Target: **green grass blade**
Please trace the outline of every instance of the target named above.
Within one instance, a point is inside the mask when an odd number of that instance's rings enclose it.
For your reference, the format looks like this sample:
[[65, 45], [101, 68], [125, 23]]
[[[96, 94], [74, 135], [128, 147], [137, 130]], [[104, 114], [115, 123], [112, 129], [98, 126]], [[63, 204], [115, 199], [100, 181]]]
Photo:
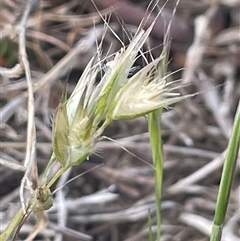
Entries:
[[221, 240], [222, 230], [225, 218], [232, 183], [238, 155], [240, 142], [240, 102], [239, 102], [232, 131], [231, 137], [230, 138], [224, 165], [223, 168], [222, 174], [217, 201], [216, 208], [213, 225], [210, 241], [219, 241]]

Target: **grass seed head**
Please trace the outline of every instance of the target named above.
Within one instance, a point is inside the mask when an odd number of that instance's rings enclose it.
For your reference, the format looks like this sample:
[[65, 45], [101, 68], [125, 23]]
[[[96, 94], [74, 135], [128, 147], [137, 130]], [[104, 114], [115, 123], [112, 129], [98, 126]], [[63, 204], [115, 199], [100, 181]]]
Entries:
[[172, 91], [181, 87], [179, 84], [177, 87], [170, 87], [177, 81], [167, 82], [167, 76], [161, 76], [161, 74], [158, 70], [158, 66], [161, 66], [160, 62], [165, 60], [160, 57], [147, 65], [129, 79], [124, 86], [122, 86], [113, 100], [111, 106], [110, 104], [108, 115], [107, 113], [107, 118], [116, 120], [125, 119], [129, 119], [134, 118], [145, 115], [151, 112], [160, 108], [164, 108], [183, 99], [188, 96], [180, 96], [179, 97], [180, 93]]
[[[166, 55], [162, 54], [158, 59], [154, 60], [139, 71], [130, 78], [128, 76], [132, 69], [134, 63], [138, 57], [138, 54], [149, 35], [153, 26], [152, 24], [146, 31], [138, 31], [127, 48], [122, 48], [120, 52], [116, 53], [114, 59], [103, 66], [103, 64], [96, 61], [100, 58], [95, 57], [89, 62], [78, 82], [72, 94], [67, 100], [65, 95], [60, 104], [54, 123], [53, 139], [54, 153], [63, 166], [67, 164], [78, 164], [86, 158], [92, 152], [96, 142], [104, 130], [111, 121], [117, 119], [130, 119], [147, 114], [150, 112], [177, 102], [186, 97], [181, 97], [176, 93], [171, 93], [171, 91], [177, 88], [170, 87], [172, 83], [166, 83], [166, 76], [161, 76], [161, 63], [167, 63]], [[99, 83], [96, 85], [96, 75], [103, 70], [104, 73]]]

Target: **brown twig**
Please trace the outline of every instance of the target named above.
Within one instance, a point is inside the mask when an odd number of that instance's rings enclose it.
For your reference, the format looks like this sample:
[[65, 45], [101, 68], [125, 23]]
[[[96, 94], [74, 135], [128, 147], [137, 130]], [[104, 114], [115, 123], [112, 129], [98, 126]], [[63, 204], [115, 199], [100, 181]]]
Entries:
[[[27, 82], [28, 88], [28, 119], [27, 136], [26, 157], [25, 155], [24, 165], [27, 169], [21, 182], [20, 191], [20, 197], [22, 205], [24, 212], [26, 212], [26, 209], [24, 201], [24, 191], [25, 185], [29, 179], [30, 174], [35, 170], [35, 172], [32, 176], [33, 179], [37, 179], [37, 174], [36, 169], [37, 167], [35, 162], [36, 160], [36, 133], [34, 117], [35, 115], [34, 102], [33, 89], [33, 85], [31, 77], [30, 67], [26, 51], [26, 41], [25, 37], [26, 33], [26, 23], [29, 15], [31, 11], [35, 6], [38, 2], [38, 0], [32, 0], [27, 3], [26, 8], [17, 29], [19, 33], [19, 57], [20, 63], [24, 70]], [[36, 185], [37, 180], [30, 180], [35, 182], [34, 184]]]

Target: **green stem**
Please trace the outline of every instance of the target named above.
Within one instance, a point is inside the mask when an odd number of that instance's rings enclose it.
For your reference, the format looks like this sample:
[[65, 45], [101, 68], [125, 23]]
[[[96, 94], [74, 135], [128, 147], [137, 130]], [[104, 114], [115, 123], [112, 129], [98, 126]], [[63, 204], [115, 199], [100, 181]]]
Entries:
[[149, 241], [154, 241], [152, 227], [152, 220], [150, 211], [149, 210], [148, 220], [148, 224], [149, 234], [148, 232], [149, 236]]
[[[22, 207], [11, 220], [7, 227], [0, 235], [0, 241], [9, 241], [10, 239], [10, 237], [12, 237], [21, 223], [21, 222], [25, 216], [25, 215], [23, 212]], [[50, 170], [52, 166], [56, 159], [54, 155], [55, 154], [53, 154], [50, 159], [46, 168], [44, 172], [42, 181], [42, 185], [46, 185], [46, 188], [50, 188], [66, 170], [72, 166], [72, 164], [70, 164], [60, 168], [59, 170], [49, 182], [48, 184], [47, 182], [47, 178]], [[28, 214], [32, 212], [32, 208], [31, 210], [28, 210]], [[81, 160], [83, 160], [85, 159], [85, 155], [84, 158], [83, 156]]]
[[106, 128], [108, 125], [109, 127], [109, 125], [112, 121], [112, 120], [107, 118], [104, 122], [96, 132], [94, 136], [94, 139], [96, 139], [101, 136], [101, 135]]
[[[156, 208], [157, 228], [157, 232], [156, 239], [158, 241], [160, 241], [161, 233], [161, 205], [162, 193], [163, 171], [163, 164], [164, 160], [163, 155], [163, 146], [161, 136], [160, 119], [162, 112], [162, 107], [161, 109], [154, 111], [149, 114], [148, 115], [148, 127], [150, 138], [151, 148], [152, 152], [152, 156], [155, 169], [155, 186]], [[163, 61], [160, 61], [156, 70], [156, 75], [160, 80], [166, 76], [167, 68], [167, 64], [169, 52], [168, 43], [164, 43], [164, 48], [161, 54], [162, 60]]]
[[47, 178], [51, 169], [52, 166], [56, 160], [55, 154], [53, 152], [46, 168], [45, 169], [45, 170], [43, 174], [41, 185], [41, 186], [47, 183]]
[[50, 188], [59, 178], [60, 177], [64, 174], [64, 172], [68, 170], [71, 166], [78, 165], [86, 159], [90, 154], [91, 153], [86, 152], [84, 156], [83, 154], [82, 156], [77, 162], [73, 163], [69, 163], [68, 165], [64, 166], [62, 166], [59, 170], [48, 183], [46, 186], [46, 187], [50, 189]]
[[234, 173], [236, 166], [240, 143], [240, 102], [239, 102], [232, 131], [231, 137], [230, 138], [224, 165], [223, 168], [222, 174], [217, 201], [216, 208], [213, 225], [210, 241], [220, 241], [221, 239], [222, 233], [222, 229], [224, 222], [230, 193], [231, 189], [232, 182], [234, 177]]
[[25, 215], [24, 214], [22, 208], [15, 214], [15, 215], [11, 220], [7, 227], [0, 235], [0, 240], [3, 241], [9, 241], [12, 236], [13, 236], [20, 224]]
[[59, 170], [53, 177], [46, 186], [48, 188], [50, 188], [59, 178], [60, 177], [63, 175], [66, 170], [72, 166], [73, 165], [67, 165], [65, 166], [60, 168]]
[[[18, 228], [26, 214], [24, 214], [22, 208], [19, 209], [19, 210], [11, 220], [7, 227], [0, 235], [0, 241], [9, 241], [10, 239], [14, 234]], [[53, 153], [50, 159], [43, 175], [42, 184], [45, 184], [47, 180], [47, 177], [49, 173], [51, 167], [55, 160], [55, 155], [54, 157]], [[53, 184], [55, 179], [50, 183], [50, 187]], [[29, 213], [33, 210], [28, 210], [28, 214]]]
[[160, 123], [160, 118], [162, 110], [158, 110], [153, 112], [148, 115], [148, 128], [149, 130], [151, 147], [154, 166], [155, 166], [155, 186], [156, 206], [157, 228], [157, 239], [155, 240], [159, 241], [160, 240], [161, 232], [161, 202], [162, 188], [163, 166], [163, 155], [162, 146], [161, 131], [159, 123]]

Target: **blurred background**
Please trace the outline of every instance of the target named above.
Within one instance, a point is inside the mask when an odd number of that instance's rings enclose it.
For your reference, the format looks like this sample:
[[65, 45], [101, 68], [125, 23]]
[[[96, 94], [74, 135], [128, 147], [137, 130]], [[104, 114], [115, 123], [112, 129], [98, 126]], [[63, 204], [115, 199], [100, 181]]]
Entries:
[[[158, 57], [162, 50], [165, 35], [171, 22], [169, 37], [171, 41], [168, 72], [175, 72], [169, 76], [169, 80], [180, 79], [183, 85], [182, 94], [199, 93], [195, 96], [178, 103], [164, 111], [161, 122], [165, 161], [164, 168], [164, 187], [162, 205], [162, 241], [204, 241], [209, 239], [223, 162], [240, 94], [240, 4], [238, 0], [207, 1], [181, 0], [178, 4], [175, 15], [176, 1], [159, 1], [158, 6], [152, 10], [153, 2], [142, 0], [73, 0], [67, 1], [61, 0], [45, 1], [37, 1], [27, 21], [26, 28], [26, 46], [34, 86], [41, 86], [35, 93], [37, 140], [37, 161], [40, 175], [46, 166], [51, 153], [51, 119], [58, 105], [66, 80], [70, 94], [90, 59], [101, 49], [102, 58], [109, 56], [128, 45], [142, 20], [145, 19], [145, 29], [156, 19], [155, 25], [149, 39], [143, 48], [148, 60]], [[95, 168], [66, 185], [54, 197], [54, 207], [47, 211], [50, 222], [47, 228], [39, 234], [35, 240], [48, 240], [141, 241], [148, 240], [148, 214], [152, 216], [153, 233], [156, 231], [155, 221], [154, 170], [152, 164], [146, 118], [142, 117], [129, 121], [114, 121], [106, 131], [105, 135], [115, 140], [115, 142], [104, 140], [99, 142], [89, 160], [74, 168], [64, 176], [63, 183], [79, 174]], [[15, 67], [19, 61], [17, 27], [24, 13], [27, 1], [1, 0], [0, 17], [0, 108], [1, 123], [0, 130], [0, 150], [1, 158], [0, 181], [0, 217], [3, 229], [8, 221], [20, 206], [19, 197], [19, 186], [24, 172], [20, 169], [13, 169], [3, 163], [13, 163], [22, 164], [25, 155], [27, 118], [27, 105], [23, 95], [28, 88], [23, 71], [5, 71]], [[233, 184], [223, 237], [223, 241], [234, 241], [240, 238], [239, 197], [240, 164], [238, 160], [235, 180]], [[18, 240], [24, 240], [34, 226], [34, 216], [31, 216], [21, 230]], [[139, 57], [133, 71], [137, 71], [146, 64], [143, 59]]]

